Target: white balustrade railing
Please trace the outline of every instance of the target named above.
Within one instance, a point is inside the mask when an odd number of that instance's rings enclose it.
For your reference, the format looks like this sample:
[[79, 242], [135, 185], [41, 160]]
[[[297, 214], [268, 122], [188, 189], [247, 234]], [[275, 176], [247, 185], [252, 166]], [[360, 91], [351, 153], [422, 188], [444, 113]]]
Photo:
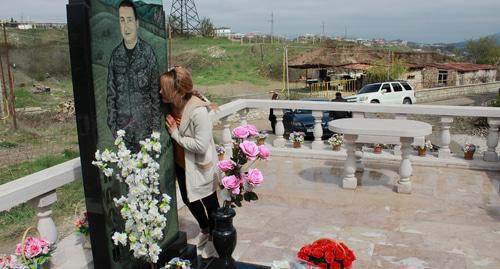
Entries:
[[[252, 109], [268, 109], [273, 108], [277, 120], [275, 129], [276, 137], [273, 143], [274, 147], [282, 148], [286, 146], [286, 141], [284, 137], [283, 109], [303, 109], [312, 110], [315, 122], [314, 133], [313, 149], [320, 149], [322, 132], [321, 119], [324, 111], [352, 111], [354, 117], [364, 117], [368, 113], [384, 113], [393, 114], [396, 118], [403, 119], [410, 115], [431, 115], [439, 118], [440, 126], [440, 150], [438, 158], [449, 158], [450, 126], [454, 118], [461, 117], [487, 117], [490, 128], [487, 140], [487, 149], [484, 153], [484, 160], [488, 162], [498, 162], [498, 156], [496, 149], [498, 145], [500, 120], [500, 108], [418, 105], [391, 105], [326, 102], [270, 100], [238, 100], [220, 106], [218, 110], [211, 112], [213, 122], [220, 120], [223, 126], [222, 142], [227, 149], [226, 153], [231, 154], [232, 141], [230, 129], [231, 125], [229, 117], [239, 113], [240, 123], [246, 124], [248, 112]], [[0, 213], [20, 204], [28, 202], [34, 206], [38, 221], [38, 228], [42, 237], [52, 241], [57, 241], [57, 230], [53, 221], [51, 207], [57, 200], [56, 189], [75, 180], [81, 180], [81, 169], [80, 158], [72, 160], [10, 182], [0, 186]], [[362, 171], [363, 167], [361, 160], [363, 153], [359, 145], [347, 145], [347, 149], [354, 152], [354, 159], [346, 160], [354, 164], [356, 171]]]
[[37, 227], [42, 237], [53, 242], [57, 241], [57, 230], [54, 222], [52, 218], [52, 212], [51, 207], [57, 200], [56, 189], [82, 177], [80, 158], [77, 158], [35, 173], [10, 182], [0, 185], [0, 212], [8, 210], [17, 205], [28, 202], [35, 208], [38, 221]]
[[[457, 106], [415, 105], [389, 105], [334, 102], [300, 101], [270, 100], [242, 99], [220, 106], [218, 110], [212, 113], [212, 118], [214, 121], [226, 118], [232, 114], [239, 113], [242, 123], [246, 123], [249, 109], [268, 109], [273, 108], [276, 119], [276, 137], [272, 145], [279, 148], [285, 147], [286, 143], [284, 138], [283, 113], [283, 109], [299, 109], [312, 110], [315, 123], [314, 126], [314, 140], [312, 143], [312, 149], [322, 149], [321, 137], [323, 134], [321, 126], [321, 116], [324, 111], [351, 111], [354, 118], [364, 117], [369, 113], [380, 113], [391, 114], [398, 119], [405, 119], [410, 115], [421, 115], [434, 116], [438, 118], [440, 123], [439, 130], [439, 147], [438, 158], [448, 158], [452, 155], [449, 147], [451, 140], [450, 128], [454, 118], [461, 117], [486, 117], [490, 126], [487, 141], [488, 149], [484, 152], [483, 159], [488, 162], [494, 162], [498, 161], [498, 155], [496, 149], [498, 145], [500, 120], [500, 108], [489, 107]], [[230, 125], [226, 121], [224, 127], [224, 133], [229, 132]], [[396, 143], [395, 150], [397, 156], [402, 147]], [[223, 138], [229, 140], [228, 136]]]

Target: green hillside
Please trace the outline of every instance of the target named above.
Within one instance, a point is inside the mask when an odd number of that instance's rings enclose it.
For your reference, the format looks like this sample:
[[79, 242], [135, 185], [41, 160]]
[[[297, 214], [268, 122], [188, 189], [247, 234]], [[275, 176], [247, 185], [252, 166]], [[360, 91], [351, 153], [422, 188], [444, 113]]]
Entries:
[[[182, 38], [174, 39], [172, 43], [172, 56], [174, 65], [185, 66], [192, 69], [195, 83], [202, 85], [216, 85], [240, 81], [245, 81], [260, 85], [265, 85], [271, 80], [281, 80], [282, 76], [283, 56], [284, 53], [283, 44], [242, 44], [225, 39], [218, 39], [195, 37], [197, 38]], [[289, 59], [309, 49], [308, 47], [289, 47]]]
[[[192, 70], [195, 82], [199, 85], [217, 85], [230, 83], [238, 81], [247, 82], [258, 85], [265, 85], [272, 80], [281, 80], [283, 69], [283, 44], [242, 44], [225, 39], [220, 39], [195, 37], [196, 38], [174, 38], [172, 44], [172, 60], [175, 65], [184, 66]], [[8, 36], [11, 49], [11, 62], [16, 64], [16, 69], [19, 79], [15, 78], [16, 83], [28, 84], [45, 81], [48, 76], [61, 80], [71, 81], [71, 75], [67, 34], [66, 30], [58, 30], [54, 29], [46, 30], [22, 30], [7, 28]], [[92, 23], [99, 21], [98, 31], [102, 36], [109, 37], [119, 34], [102, 25], [103, 22], [114, 22], [113, 18], [105, 16], [91, 22]], [[299, 47], [291, 46], [288, 51], [290, 59], [312, 48], [312, 46]], [[93, 56], [100, 58], [99, 63], [105, 65], [108, 60], [107, 54], [103, 52]], [[117, 45], [113, 42], [105, 46], [110, 48]], [[292, 79], [295, 73], [291, 70]], [[145, 31], [140, 31], [143, 36]]]

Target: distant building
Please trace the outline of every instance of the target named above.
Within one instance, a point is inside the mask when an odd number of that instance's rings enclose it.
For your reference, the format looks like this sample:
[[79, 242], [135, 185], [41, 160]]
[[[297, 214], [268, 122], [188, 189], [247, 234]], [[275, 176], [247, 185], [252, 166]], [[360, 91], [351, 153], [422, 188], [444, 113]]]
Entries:
[[33, 24], [27, 23], [21, 23], [17, 25], [17, 28], [23, 30], [29, 30], [34, 28]]
[[464, 85], [493, 82], [496, 81], [496, 75], [497, 71], [495, 66], [469, 63], [435, 63], [431, 64], [424, 64], [420, 65], [410, 64], [408, 72], [405, 79], [416, 89]]
[[221, 27], [216, 29], [215, 30], [215, 36], [218, 37], [231, 37], [231, 28], [225, 27]]
[[14, 27], [18, 27], [17, 28], [22, 30], [39, 29], [63, 29], [66, 27], [66, 23], [44, 23], [26, 22], [22, 22], [20, 23], [16, 23]]

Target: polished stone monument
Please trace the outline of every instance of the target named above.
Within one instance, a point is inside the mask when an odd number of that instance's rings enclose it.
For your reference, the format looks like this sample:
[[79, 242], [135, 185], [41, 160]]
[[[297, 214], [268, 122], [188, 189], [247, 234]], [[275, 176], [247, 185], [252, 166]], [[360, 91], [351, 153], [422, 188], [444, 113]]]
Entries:
[[[162, 153], [159, 160], [160, 166], [160, 191], [172, 197], [171, 209], [168, 213], [164, 239], [161, 243], [162, 251], [158, 265], [162, 265], [173, 257], [181, 257], [196, 261], [196, 250], [193, 245], [188, 245], [185, 233], [179, 232], [176, 199], [172, 144], [164, 125], [162, 104], [159, 94], [159, 75], [166, 70], [167, 64], [165, 33], [165, 19], [161, 0], [135, 1], [109, 0], [70, 0], [67, 6], [68, 32], [78, 134], [85, 194], [90, 230], [94, 268], [140, 268], [148, 266], [145, 262], [135, 259], [127, 247], [115, 246], [111, 237], [115, 231], [123, 231], [124, 223], [112, 199], [127, 192], [125, 185], [114, 180], [106, 179], [91, 163], [94, 159], [94, 154], [98, 149], [113, 148], [114, 135], [119, 128], [127, 131], [125, 139], [128, 148], [137, 149], [139, 140], [146, 138], [155, 130], [161, 132]], [[123, 7], [123, 1], [129, 3]]]

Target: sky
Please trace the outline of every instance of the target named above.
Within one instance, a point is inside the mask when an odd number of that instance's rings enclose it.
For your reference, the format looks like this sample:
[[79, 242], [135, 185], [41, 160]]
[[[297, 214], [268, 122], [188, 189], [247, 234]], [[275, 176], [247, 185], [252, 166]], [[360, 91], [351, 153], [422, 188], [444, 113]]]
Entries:
[[[305, 33], [322, 34], [324, 24], [325, 34], [331, 36], [344, 36], [346, 31], [348, 37], [398, 39], [430, 43], [445, 42], [449, 43], [467, 40], [500, 32], [500, 0], [494, 0], [355, 0], [227, 0], [195, 0], [200, 19], [204, 17], [210, 18], [216, 26], [230, 27], [235, 32], [260, 32], [269, 33], [271, 29], [271, 13], [274, 13], [274, 34], [292, 37]], [[0, 19], [10, 18], [44, 22], [66, 22], [65, 4], [69, 0], [0, 0]], [[170, 12], [171, 0], [162, 0], [167, 13]]]

